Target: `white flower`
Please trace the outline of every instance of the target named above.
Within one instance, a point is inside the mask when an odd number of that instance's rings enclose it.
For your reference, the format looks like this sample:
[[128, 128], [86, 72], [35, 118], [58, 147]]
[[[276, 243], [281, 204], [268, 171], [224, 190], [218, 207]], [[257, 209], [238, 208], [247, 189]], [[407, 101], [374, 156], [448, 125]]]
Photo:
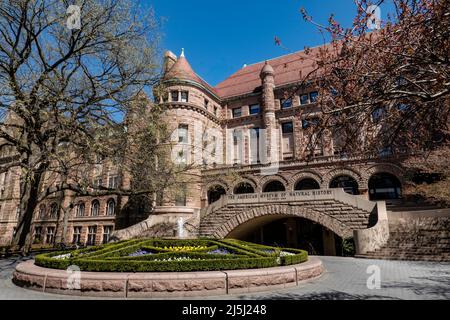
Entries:
[[64, 254], [52, 257], [54, 259], [60, 260], [64, 260], [69, 258], [71, 257], [71, 253], [67, 253], [69, 254]]

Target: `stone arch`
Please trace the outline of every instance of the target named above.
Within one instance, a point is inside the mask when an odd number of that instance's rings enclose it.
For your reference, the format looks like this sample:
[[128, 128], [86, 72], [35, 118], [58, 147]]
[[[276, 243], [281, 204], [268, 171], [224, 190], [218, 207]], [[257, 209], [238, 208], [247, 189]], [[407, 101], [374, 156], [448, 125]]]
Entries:
[[289, 181], [283, 176], [279, 174], [275, 175], [265, 176], [259, 180], [259, 187], [258, 192], [263, 192], [264, 187], [269, 183], [273, 181], [277, 181], [281, 182], [284, 186], [286, 191], [289, 190]]
[[203, 185], [202, 192], [202, 199], [207, 199], [207, 195], [209, 190], [215, 186], [220, 186], [224, 188], [227, 193], [230, 193], [231, 191], [229, 185], [222, 180], [216, 180]]
[[400, 182], [403, 186], [405, 183], [404, 176], [405, 170], [401, 167], [397, 165], [388, 163], [380, 163], [370, 166], [365, 172], [364, 182], [367, 187], [368, 187], [368, 183], [370, 178], [375, 174], [380, 173], [388, 173], [396, 177]]
[[323, 179], [321, 175], [311, 170], [306, 170], [308, 171], [301, 171], [293, 175], [289, 178], [289, 182], [290, 190], [294, 190], [296, 185], [300, 180], [307, 179], [312, 179], [318, 182], [321, 187], [322, 187], [323, 183]]
[[243, 183], [247, 183], [250, 184], [253, 188], [255, 193], [260, 192], [258, 188], [258, 183], [253, 179], [249, 177], [245, 176], [238, 180], [234, 185], [230, 187], [230, 192], [234, 192], [235, 188], [239, 185]]
[[356, 180], [360, 188], [366, 185], [364, 182], [365, 182], [362, 178], [360, 172], [359, 174], [356, 170], [349, 168], [338, 168], [336, 169], [331, 170], [324, 176], [323, 181], [321, 187], [325, 189], [328, 189], [330, 184], [333, 179], [339, 176], [349, 176]]
[[324, 213], [302, 206], [292, 206], [285, 204], [283, 205], [270, 205], [254, 208], [240, 213], [227, 221], [227, 223], [221, 225], [212, 233], [214, 237], [220, 239], [224, 238], [236, 228], [241, 225], [256, 218], [272, 215], [280, 215], [288, 217], [298, 217], [305, 218], [311, 221], [318, 223], [332, 231], [339, 236], [343, 238], [347, 238], [353, 236], [353, 231], [342, 222]]

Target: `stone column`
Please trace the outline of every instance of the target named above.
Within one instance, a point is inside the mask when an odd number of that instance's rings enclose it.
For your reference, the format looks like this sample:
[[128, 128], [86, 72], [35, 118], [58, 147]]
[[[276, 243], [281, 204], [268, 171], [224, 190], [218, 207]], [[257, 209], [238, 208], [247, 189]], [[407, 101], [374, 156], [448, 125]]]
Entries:
[[277, 133], [277, 130], [275, 114], [275, 104], [274, 87], [275, 89], [274, 71], [267, 61], [261, 71], [260, 76], [262, 83], [262, 101], [263, 121], [265, 132], [265, 148], [267, 153], [263, 155], [261, 161], [266, 163], [269, 162], [273, 163], [279, 161]]

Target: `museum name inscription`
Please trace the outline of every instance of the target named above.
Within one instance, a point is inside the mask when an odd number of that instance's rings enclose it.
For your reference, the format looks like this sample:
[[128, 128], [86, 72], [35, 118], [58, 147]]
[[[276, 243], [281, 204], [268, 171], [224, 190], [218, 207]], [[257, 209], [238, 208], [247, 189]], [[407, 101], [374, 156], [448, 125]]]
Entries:
[[321, 198], [332, 198], [334, 194], [334, 190], [305, 190], [303, 191], [279, 192], [270, 192], [258, 194], [255, 193], [251, 194], [228, 195], [228, 200], [234, 202], [253, 202], [251, 201], [260, 202], [286, 201], [296, 201], [309, 200], [312, 198], [320, 197]]

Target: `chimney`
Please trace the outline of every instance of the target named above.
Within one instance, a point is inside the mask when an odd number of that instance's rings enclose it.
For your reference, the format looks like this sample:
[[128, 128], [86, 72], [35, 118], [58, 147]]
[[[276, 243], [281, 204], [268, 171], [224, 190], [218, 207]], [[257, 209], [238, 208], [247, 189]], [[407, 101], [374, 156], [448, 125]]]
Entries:
[[177, 56], [172, 52], [170, 51], [166, 51], [164, 55], [164, 74], [168, 72], [170, 70], [177, 60]]

